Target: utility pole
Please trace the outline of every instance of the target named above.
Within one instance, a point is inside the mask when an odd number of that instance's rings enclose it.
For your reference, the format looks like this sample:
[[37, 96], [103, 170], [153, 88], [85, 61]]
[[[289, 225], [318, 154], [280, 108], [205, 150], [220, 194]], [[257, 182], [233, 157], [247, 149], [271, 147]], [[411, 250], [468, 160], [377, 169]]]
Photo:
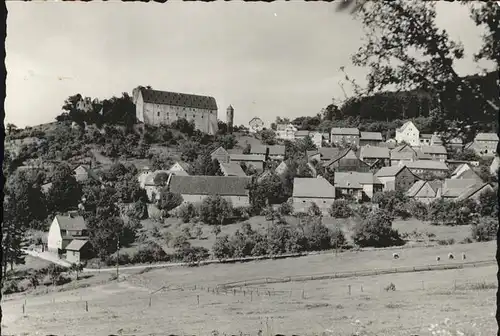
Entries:
[[120, 237], [118, 233], [117, 238], [117, 244], [116, 265], [116, 271], [117, 283], [119, 280], [119, 255], [120, 241]]

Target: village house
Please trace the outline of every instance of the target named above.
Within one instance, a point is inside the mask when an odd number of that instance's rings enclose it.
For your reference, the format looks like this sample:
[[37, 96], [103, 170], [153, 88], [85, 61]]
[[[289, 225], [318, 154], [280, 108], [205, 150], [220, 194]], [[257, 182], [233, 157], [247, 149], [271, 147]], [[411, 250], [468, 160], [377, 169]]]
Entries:
[[374, 194], [383, 190], [383, 183], [371, 173], [363, 173], [350, 171], [348, 172], [335, 172], [335, 188], [339, 197], [347, 196], [352, 197], [358, 201], [368, 201], [372, 199]]
[[246, 167], [248, 167], [253, 166], [256, 170], [261, 171], [263, 171], [264, 167], [264, 163], [266, 159], [265, 155], [251, 154], [230, 154], [230, 157], [231, 163], [236, 163], [240, 164], [244, 163]]
[[217, 117], [218, 113], [218, 109], [216, 101], [214, 97], [180, 93], [154, 90], [142, 87], [138, 87], [133, 90], [133, 102], [136, 107], [136, 116], [139, 121], [147, 125], [168, 125], [180, 119], [185, 119], [190, 122], [194, 121], [196, 129], [211, 135], [215, 135], [218, 130], [218, 122]]
[[406, 166], [416, 175], [420, 177], [424, 174], [429, 173], [434, 175], [437, 177], [445, 177], [449, 173], [449, 169], [445, 162], [429, 160], [418, 160], [411, 162], [407, 163]]
[[419, 140], [421, 147], [422, 145], [426, 146], [430, 146], [432, 135], [433, 134], [427, 134], [423, 133], [419, 135]]
[[399, 166], [383, 167], [374, 175], [383, 183], [385, 191], [400, 191], [404, 192], [408, 190], [419, 178], [409, 170], [406, 166], [402, 165], [403, 166]]
[[358, 128], [337, 128], [335, 127], [331, 129], [331, 143], [337, 146], [352, 145], [359, 146], [360, 142], [360, 132]]
[[442, 197], [444, 199], [452, 201], [459, 201], [468, 199], [477, 200], [481, 194], [487, 191], [493, 191], [493, 187], [489, 183], [479, 182], [475, 179], [445, 179], [443, 184]]
[[217, 195], [222, 197], [231, 202], [234, 207], [246, 207], [250, 205], [249, 198], [249, 188], [252, 178], [250, 177], [228, 176], [171, 176], [169, 183], [169, 190], [174, 193], [180, 194], [183, 198], [184, 203], [198, 203], [203, 201], [207, 197]]
[[[289, 168], [286, 162], [284, 161], [282, 161], [274, 170], [274, 171], [277, 175], [282, 176], [287, 172]], [[313, 177], [316, 177], [317, 175], [317, 171], [315, 167], [309, 162], [308, 161], [307, 165], [310, 170]]]
[[379, 132], [360, 132], [360, 136], [359, 145], [362, 146], [368, 146], [366, 145], [374, 146], [378, 146], [383, 142], [383, 138], [381, 133]]
[[[146, 176], [141, 178], [140, 185], [142, 181], [144, 188], [148, 197], [151, 202], [155, 202], [159, 199], [160, 193], [161, 188], [166, 186], [168, 181], [168, 177], [171, 175], [170, 171], [164, 170], [159, 170], [152, 172], [148, 173]], [[156, 178], [160, 175], [164, 175], [160, 178]]]
[[433, 181], [428, 181], [420, 180], [416, 181], [406, 193], [408, 197], [416, 201], [426, 204], [428, 204], [440, 198], [442, 193], [442, 181], [437, 180]]
[[220, 168], [224, 176], [236, 176], [245, 177], [246, 175], [239, 163], [232, 162], [230, 163], [226, 163], [220, 162]]
[[420, 133], [418, 129], [412, 121], [407, 121], [400, 127], [396, 129], [395, 139], [399, 144], [406, 143], [414, 147], [418, 147], [420, 144]]
[[423, 145], [420, 147], [420, 151], [425, 155], [429, 155], [433, 161], [434, 160], [445, 162], [447, 159], [447, 155], [448, 157], [447, 151], [445, 147], [441, 145], [434, 145], [426, 146], [428, 145]]
[[324, 133], [305, 130], [300, 130], [295, 133], [295, 140], [300, 140], [306, 138], [306, 137], [310, 137], [312, 141], [315, 145], [317, 148], [321, 148], [323, 143], [323, 134]]
[[276, 127], [276, 131], [275, 131], [277, 139], [288, 140], [295, 140], [295, 133], [299, 130], [293, 124], [289, 123], [286, 123], [282, 124], [277, 124]]
[[296, 212], [306, 212], [313, 202], [319, 207], [323, 214], [327, 215], [329, 210], [335, 199], [335, 187], [322, 177], [318, 176], [317, 178], [294, 178], [293, 194], [292, 198], [294, 210]]
[[495, 156], [497, 152], [497, 148], [499, 139], [497, 134], [493, 133], [478, 133], [474, 139], [474, 141], [465, 146], [465, 149], [470, 149], [475, 151], [479, 156], [486, 157], [491, 157]]
[[321, 162], [327, 162], [338, 157], [343, 150], [343, 149], [336, 147], [321, 147], [323, 148], [318, 148], [318, 150], [311, 150], [306, 152], [307, 158], [309, 162], [314, 162], [312, 161]]
[[250, 154], [257, 155], [264, 155], [266, 162], [268, 159], [275, 160], [283, 160], [285, 155], [285, 146], [283, 145], [252, 145]]
[[340, 172], [346, 172], [350, 171], [357, 172], [370, 172], [370, 166], [366, 163], [361, 160], [352, 149], [344, 149], [334, 158], [328, 161], [323, 163], [323, 165], [326, 169], [333, 170]]
[[388, 148], [382, 147], [377, 147], [369, 145], [360, 147], [360, 159], [366, 163], [371, 167], [377, 163], [384, 167], [390, 165], [390, 152]]
[[216, 149], [210, 154], [212, 160], [216, 160], [221, 163], [229, 163], [230, 161], [230, 155], [228, 151], [221, 146]]
[[397, 147], [397, 141], [395, 139], [391, 138], [381, 143], [380, 142], [379, 146], [389, 148], [391, 150]]
[[392, 150], [390, 153], [390, 158], [391, 166], [393, 166], [404, 165], [410, 162], [412, 162], [416, 160], [416, 153], [414, 152], [402, 151], [401, 152]]
[[99, 181], [100, 180], [93, 170], [91, 170], [90, 166], [84, 165], [78, 165], [73, 171], [73, 175], [78, 182], [84, 182], [91, 178], [97, 181]]
[[447, 147], [452, 151], [456, 152], [460, 152], [462, 151], [464, 146], [463, 144], [463, 140], [459, 137], [455, 137], [448, 140]]
[[77, 264], [89, 259], [93, 258], [93, 252], [90, 244], [88, 240], [79, 240], [75, 239], [70, 242], [66, 247], [66, 260], [71, 263], [75, 263]]
[[468, 179], [472, 180], [473, 179], [477, 181], [482, 183], [483, 182], [481, 178], [474, 170], [469, 164], [465, 163], [460, 165], [452, 172], [452, 173], [450, 177], [452, 179]]
[[189, 164], [182, 162], [176, 161], [167, 171], [169, 174], [182, 175], [190, 175], [191, 168]]
[[49, 252], [60, 255], [64, 253], [68, 245], [73, 240], [86, 240], [88, 237], [88, 233], [86, 224], [84, 218], [75, 212], [71, 212], [67, 215], [56, 215], [53, 220], [50, 226], [47, 239], [47, 248]]

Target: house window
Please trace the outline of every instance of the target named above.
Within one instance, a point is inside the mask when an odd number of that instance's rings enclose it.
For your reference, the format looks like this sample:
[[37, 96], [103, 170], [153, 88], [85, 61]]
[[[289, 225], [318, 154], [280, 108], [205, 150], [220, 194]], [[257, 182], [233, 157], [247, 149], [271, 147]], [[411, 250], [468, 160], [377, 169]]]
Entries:
[[159, 117], [160, 116], [160, 112], [157, 112], [157, 116]]
[[303, 199], [303, 203], [306, 203], [305, 199], [304, 201]]

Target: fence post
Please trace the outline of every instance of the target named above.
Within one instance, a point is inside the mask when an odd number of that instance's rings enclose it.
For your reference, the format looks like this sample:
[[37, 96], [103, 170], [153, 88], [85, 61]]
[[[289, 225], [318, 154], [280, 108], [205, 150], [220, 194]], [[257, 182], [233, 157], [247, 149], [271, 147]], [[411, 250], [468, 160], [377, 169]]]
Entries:
[[456, 290], [457, 289], [456, 280], [455, 278], [454, 283], [454, 290]]
[[88, 311], [88, 301], [85, 301], [85, 309], [87, 313]]
[[351, 295], [351, 286], [349, 283], [348, 288], [349, 295]]
[[361, 292], [363, 292], [363, 285], [361, 285]]
[[421, 281], [422, 285], [422, 290], [426, 289], [425, 288], [424, 285], [424, 281], [423, 280]]
[[197, 295], [197, 304], [199, 307], [199, 295]]
[[253, 300], [253, 291], [250, 291], [250, 298], [252, 302]]
[[22, 308], [23, 316], [25, 313], [25, 303], [24, 305], [23, 303]]
[[303, 288], [302, 293], [302, 299], [305, 299], [305, 292]]
[[152, 298], [150, 295], [149, 300], [149, 307], [153, 306], [152, 305]]

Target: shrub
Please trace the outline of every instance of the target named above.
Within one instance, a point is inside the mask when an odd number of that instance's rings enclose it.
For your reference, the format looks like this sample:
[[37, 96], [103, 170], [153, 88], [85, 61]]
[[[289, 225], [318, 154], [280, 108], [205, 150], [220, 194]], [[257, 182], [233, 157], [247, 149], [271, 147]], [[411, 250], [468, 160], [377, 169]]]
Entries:
[[362, 204], [357, 208], [356, 213], [361, 219], [363, 219], [367, 218], [370, 213], [372, 212], [372, 208], [364, 204]]
[[230, 202], [223, 198], [219, 196], [210, 196], [205, 198], [201, 204], [200, 209], [200, 219], [205, 223], [210, 225], [214, 225], [223, 224], [224, 220], [230, 217], [232, 213], [232, 206]]
[[420, 220], [426, 220], [430, 217], [428, 217], [429, 213], [428, 206], [425, 204], [421, 202], [413, 200], [411, 200], [408, 205], [408, 210], [412, 217], [413, 217]]
[[331, 231], [331, 247], [338, 248], [342, 248], [346, 246], [347, 245], [347, 241], [345, 236], [343, 232], [340, 228], [336, 228], [332, 230]]
[[323, 214], [322, 213], [319, 207], [315, 202], [311, 202], [311, 204], [309, 208], [308, 209], [308, 215], [312, 217], [322, 217]]
[[494, 218], [498, 217], [498, 198], [497, 189], [491, 191], [487, 191], [483, 193], [479, 196], [479, 205], [477, 209], [481, 216], [490, 216]]
[[278, 209], [279, 213], [284, 216], [290, 215], [292, 214], [294, 209], [292, 203], [287, 201], [281, 204]]
[[396, 289], [395, 283], [394, 285], [391, 281], [391, 283], [383, 289], [386, 291], [395, 291]]
[[206, 248], [202, 247], [195, 246], [195, 247], [188, 245], [187, 245], [177, 251], [177, 258], [181, 260], [186, 263], [188, 263], [192, 265], [197, 263], [203, 260], [206, 260], [209, 256], [209, 252]]
[[189, 245], [188, 237], [182, 234], [178, 235], [176, 235], [172, 240], [172, 247], [178, 249], [183, 247]]
[[184, 204], [179, 207], [177, 212], [177, 216], [182, 219], [183, 222], [186, 223], [190, 222], [191, 219], [197, 216], [196, 210], [195, 206], [191, 203], [186, 203], [188, 204]]
[[151, 242], [146, 245], [140, 246], [138, 250], [132, 257], [133, 263], [148, 263], [164, 261], [169, 261], [170, 259], [163, 249], [157, 243]]
[[308, 250], [313, 251], [317, 251], [326, 250], [331, 248], [332, 238], [332, 232], [325, 226], [319, 222], [315, 221], [305, 227], [305, 237], [307, 241], [307, 246]]
[[246, 220], [250, 218], [250, 210], [246, 207], [236, 207], [235, 209], [234, 207], [232, 214], [234, 218], [241, 220]]
[[[121, 265], [131, 264], [131, 259], [129, 254], [125, 253], [120, 253], [122, 254], [118, 254], [118, 264]], [[108, 256], [105, 261], [106, 265], [110, 266], [115, 265], [116, 265], [117, 261], [117, 257], [116, 252], [115, 254]]]
[[16, 293], [21, 292], [24, 290], [19, 284], [17, 280], [10, 280], [3, 282], [2, 290], [2, 294], [6, 295]]
[[330, 215], [335, 218], [348, 218], [352, 215], [352, 211], [350, 207], [348, 202], [344, 200], [335, 200], [329, 210]]
[[471, 231], [471, 238], [476, 241], [481, 242], [490, 241], [496, 239], [497, 234], [499, 225], [497, 218], [485, 217], [480, 218], [478, 223], [473, 225]]
[[370, 246], [373, 247], [383, 247], [403, 245], [404, 243], [397, 230], [392, 229], [392, 218], [387, 212], [380, 209], [376, 211], [369, 217], [357, 223], [354, 227], [353, 234], [352, 236], [355, 243], [362, 247]]
[[229, 236], [227, 235], [222, 235], [224, 236], [219, 236], [217, 237], [213, 246], [212, 249], [214, 257], [220, 260], [226, 259], [228, 258], [232, 258], [234, 254], [233, 248], [229, 240]]

